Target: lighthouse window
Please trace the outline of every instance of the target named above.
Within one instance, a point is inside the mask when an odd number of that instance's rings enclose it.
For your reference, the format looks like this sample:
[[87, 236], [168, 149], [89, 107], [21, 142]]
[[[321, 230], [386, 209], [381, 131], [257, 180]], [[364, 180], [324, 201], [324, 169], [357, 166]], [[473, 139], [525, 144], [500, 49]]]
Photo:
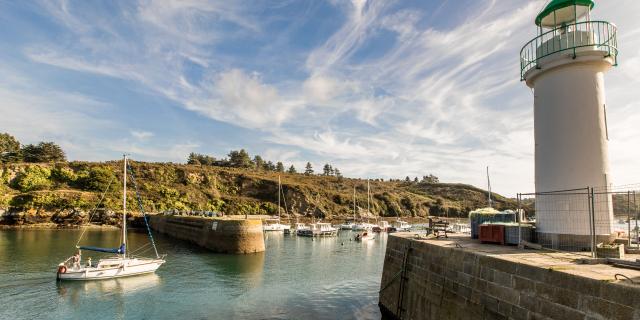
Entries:
[[606, 139], [609, 140], [608, 130], [607, 115], [606, 108], [606, 104], [604, 104], [603, 107], [604, 115], [605, 131], [606, 135]]

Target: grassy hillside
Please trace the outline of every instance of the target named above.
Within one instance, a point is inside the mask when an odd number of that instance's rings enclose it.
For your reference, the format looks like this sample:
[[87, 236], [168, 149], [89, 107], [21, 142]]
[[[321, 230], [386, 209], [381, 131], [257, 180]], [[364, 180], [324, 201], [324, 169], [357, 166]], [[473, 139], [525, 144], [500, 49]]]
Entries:
[[[157, 212], [173, 209], [218, 211], [227, 214], [277, 214], [277, 189], [278, 173], [270, 171], [210, 166], [158, 163], [132, 162], [146, 211]], [[27, 164], [23, 163], [5, 164], [0, 168], [0, 208], [9, 212], [51, 212], [73, 209], [87, 211], [95, 206], [103, 190], [110, 186], [102, 205], [106, 209], [119, 211], [122, 203], [121, 186], [121, 160], [103, 163], [75, 162], [52, 164]], [[424, 216], [431, 215], [466, 216], [471, 209], [486, 206], [486, 191], [465, 184], [423, 183], [392, 181], [371, 181], [371, 213], [381, 216]], [[327, 176], [280, 173], [286, 205], [282, 203], [282, 214], [293, 214], [323, 218], [351, 217], [353, 213], [353, 188], [355, 187], [358, 206], [366, 211], [366, 180]], [[515, 208], [515, 201], [493, 194], [497, 209]], [[127, 200], [129, 208], [138, 211], [132, 185]]]

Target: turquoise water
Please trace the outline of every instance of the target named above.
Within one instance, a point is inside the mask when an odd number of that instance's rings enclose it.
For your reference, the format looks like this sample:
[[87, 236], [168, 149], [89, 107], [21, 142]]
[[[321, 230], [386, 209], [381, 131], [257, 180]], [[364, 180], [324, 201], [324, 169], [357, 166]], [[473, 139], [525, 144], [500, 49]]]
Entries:
[[[80, 232], [76, 230], [0, 230], [0, 319], [255, 319], [380, 319], [377, 301], [386, 241], [386, 236], [364, 243], [350, 241], [351, 232], [342, 233], [336, 238], [311, 239], [279, 234], [267, 234], [265, 239], [267, 248], [265, 253], [241, 256], [214, 254], [180, 241], [155, 234], [161, 252], [167, 254], [167, 262], [155, 274], [129, 278], [87, 282], [57, 282], [54, 276], [57, 264], [72, 254]], [[93, 231], [87, 231], [83, 243], [96, 245], [113, 246], [118, 244], [119, 231]], [[135, 248], [147, 242], [145, 233], [129, 233], [130, 248]], [[85, 252], [83, 259], [90, 255], [95, 263], [100, 255]]]

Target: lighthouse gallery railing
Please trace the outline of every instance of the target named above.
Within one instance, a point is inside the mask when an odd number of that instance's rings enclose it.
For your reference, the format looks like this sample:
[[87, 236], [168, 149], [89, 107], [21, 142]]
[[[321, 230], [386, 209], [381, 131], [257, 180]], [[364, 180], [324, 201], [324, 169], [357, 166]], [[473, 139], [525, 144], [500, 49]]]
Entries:
[[562, 52], [570, 53], [575, 58], [578, 53], [585, 49], [601, 51], [607, 56], [613, 57], [614, 64], [617, 64], [617, 29], [614, 24], [604, 21], [586, 21], [566, 25], [549, 31], [544, 33], [525, 44], [521, 50], [520, 54], [521, 72], [521, 80], [525, 80], [525, 75], [527, 71], [537, 67], [540, 60], [550, 55]]

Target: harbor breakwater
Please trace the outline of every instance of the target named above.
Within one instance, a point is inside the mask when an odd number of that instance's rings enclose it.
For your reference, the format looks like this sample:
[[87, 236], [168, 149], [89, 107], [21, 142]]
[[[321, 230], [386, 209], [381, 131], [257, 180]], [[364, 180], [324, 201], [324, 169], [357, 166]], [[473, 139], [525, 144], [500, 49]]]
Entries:
[[412, 233], [389, 235], [385, 257], [379, 299], [380, 310], [388, 317], [394, 319], [614, 319], [626, 320], [640, 319], [640, 279], [640, 271], [618, 268], [604, 264], [584, 264], [578, 254], [544, 251], [520, 250], [514, 247], [480, 244], [479, 241], [460, 236], [447, 239], [417, 240]]
[[238, 219], [171, 216], [156, 215], [150, 217], [150, 227], [156, 231], [178, 239], [189, 241], [217, 253], [240, 254], [245, 254], [261, 252], [265, 251], [265, 245], [261, 220], [255, 219]]

